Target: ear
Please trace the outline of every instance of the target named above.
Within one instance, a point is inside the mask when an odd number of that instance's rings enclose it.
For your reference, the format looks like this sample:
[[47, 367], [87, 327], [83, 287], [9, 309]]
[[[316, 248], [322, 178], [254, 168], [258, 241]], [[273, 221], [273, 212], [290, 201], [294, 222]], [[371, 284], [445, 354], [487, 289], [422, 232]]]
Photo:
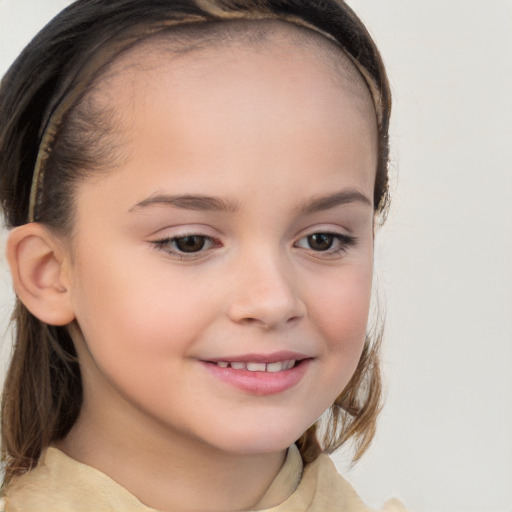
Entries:
[[40, 320], [50, 325], [65, 325], [69, 323], [75, 318], [70, 295], [69, 264], [68, 252], [63, 242], [40, 223], [29, 223], [12, 230], [8, 238], [7, 247], [7, 257], [17, 295], [30, 312]]

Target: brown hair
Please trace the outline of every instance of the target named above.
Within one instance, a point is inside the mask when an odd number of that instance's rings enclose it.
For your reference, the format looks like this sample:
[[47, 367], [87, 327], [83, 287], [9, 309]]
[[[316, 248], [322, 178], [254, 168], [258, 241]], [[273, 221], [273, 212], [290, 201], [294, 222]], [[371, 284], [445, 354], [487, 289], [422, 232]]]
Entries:
[[[187, 31], [187, 27], [214, 26], [214, 38], [223, 38], [222, 24], [229, 20], [282, 20], [315, 30], [336, 42], [363, 76], [374, 99], [379, 132], [378, 161], [374, 195], [375, 212], [383, 218], [388, 204], [388, 132], [391, 103], [388, 81], [380, 55], [366, 28], [350, 8], [341, 0], [314, 2], [307, 0], [78, 0], [63, 11], [40, 32], [17, 59], [3, 79], [0, 88], [0, 198], [7, 226], [14, 227], [35, 219], [61, 234], [69, 234], [73, 225], [73, 193], [77, 183], [91, 172], [99, 171], [111, 161], [111, 150], [115, 143], [106, 112], [98, 111], [88, 94], [109, 64], [135, 45], [151, 36], [185, 27], [182, 35], [193, 43], [205, 39], [196, 31]], [[5, 483], [34, 466], [44, 448], [67, 434], [79, 415], [82, 399], [80, 370], [74, 346], [67, 329], [41, 323], [18, 299], [13, 317], [16, 328], [14, 351], [4, 388], [2, 404], [2, 459], [5, 465]], [[332, 452], [350, 438], [356, 441], [355, 461], [364, 453], [374, 435], [376, 418], [380, 408], [381, 384], [379, 361], [380, 332], [368, 333], [358, 366], [348, 385], [329, 410], [320, 429], [316, 423], [297, 441], [305, 462], [314, 460], [321, 451]]]

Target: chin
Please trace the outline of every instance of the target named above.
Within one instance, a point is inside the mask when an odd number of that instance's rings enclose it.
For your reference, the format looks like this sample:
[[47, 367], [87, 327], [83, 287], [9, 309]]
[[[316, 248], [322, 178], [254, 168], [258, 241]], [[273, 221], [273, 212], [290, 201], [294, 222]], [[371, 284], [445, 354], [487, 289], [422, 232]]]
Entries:
[[222, 450], [233, 454], [250, 455], [279, 452], [285, 450], [296, 441], [297, 441], [310, 425], [307, 425], [303, 428], [292, 428], [288, 425], [268, 425], [261, 428], [244, 429], [236, 430], [230, 429], [218, 438], [215, 444]]

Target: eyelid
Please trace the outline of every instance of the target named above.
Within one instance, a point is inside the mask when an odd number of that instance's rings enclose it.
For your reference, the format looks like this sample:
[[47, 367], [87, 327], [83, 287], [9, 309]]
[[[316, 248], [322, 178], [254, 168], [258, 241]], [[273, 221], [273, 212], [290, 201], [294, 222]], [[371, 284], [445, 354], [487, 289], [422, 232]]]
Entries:
[[[205, 233], [210, 229], [200, 229], [203, 227], [188, 226], [184, 226], [175, 233], [166, 234], [150, 241], [153, 248], [179, 260], [194, 260], [203, 258], [210, 254], [213, 249], [221, 247], [223, 245], [219, 237]], [[356, 244], [358, 240], [355, 236], [343, 232], [339, 229], [325, 226], [313, 226], [304, 231], [298, 236], [292, 247], [306, 251], [314, 257], [326, 259], [336, 257], [348, 251], [348, 249]], [[318, 250], [311, 247], [305, 247], [299, 243], [312, 236], [321, 234], [332, 236], [334, 239], [333, 247], [323, 250]], [[188, 237], [200, 237], [206, 240], [206, 247], [201, 247], [199, 250], [190, 252], [178, 250], [175, 246], [176, 241]], [[166, 231], [168, 228], [158, 231]]]
[[215, 238], [217, 236], [222, 233], [218, 229], [214, 229], [207, 224], [199, 223], [184, 223], [170, 224], [164, 223], [156, 229], [146, 234], [148, 238], [154, 237], [169, 238], [178, 238], [195, 235]]
[[[296, 242], [294, 243], [294, 247], [304, 250], [315, 257], [327, 259], [330, 257], [334, 257], [339, 256], [348, 251], [349, 248], [357, 244], [358, 240], [355, 236], [337, 231], [329, 228], [323, 229], [320, 227], [312, 229], [298, 237]], [[300, 242], [312, 236], [320, 234], [332, 236], [334, 239], [338, 241], [338, 247], [333, 248], [329, 248], [325, 250], [316, 250], [299, 245]]]
[[[150, 242], [155, 250], [161, 251], [172, 257], [181, 260], [193, 260], [205, 257], [213, 249], [222, 245], [219, 239], [196, 230], [191, 230], [161, 237], [151, 241]], [[201, 249], [197, 251], [189, 252], [181, 251], [172, 247], [177, 241], [189, 237], [198, 237], [203, 238], [210, 243], [209, 247]]]

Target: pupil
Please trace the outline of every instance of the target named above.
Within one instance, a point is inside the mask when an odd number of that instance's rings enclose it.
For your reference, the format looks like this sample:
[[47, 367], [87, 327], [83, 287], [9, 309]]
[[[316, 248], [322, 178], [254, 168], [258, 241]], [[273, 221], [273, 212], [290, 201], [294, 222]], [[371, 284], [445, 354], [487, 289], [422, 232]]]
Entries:
[[200, 251], [204, 247], [205, 243], [204, 237], [195, 235], [193, 236], [188, 236], [176, 239], [175, 243], [178, 249], [183, 252], [188, 252], [188, 253]]
[[331, 248], [333, 243], [333, 235], [322, 233], [316, 234], [308, 236], [308, 242], [310, 246], [313, 250], [320, 251], [325, 251]]

